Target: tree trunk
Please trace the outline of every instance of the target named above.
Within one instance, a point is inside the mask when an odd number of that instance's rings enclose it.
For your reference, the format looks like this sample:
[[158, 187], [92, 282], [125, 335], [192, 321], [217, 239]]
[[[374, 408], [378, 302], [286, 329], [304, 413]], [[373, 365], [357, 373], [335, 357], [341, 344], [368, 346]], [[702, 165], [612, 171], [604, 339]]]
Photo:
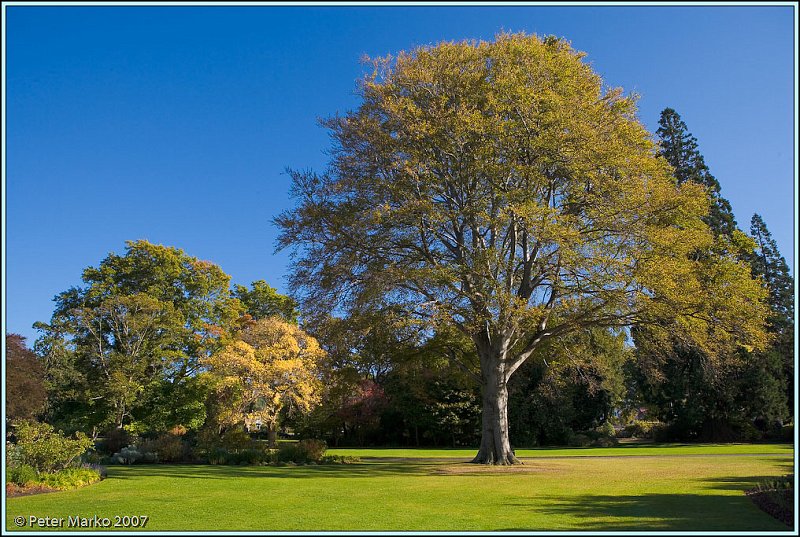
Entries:
[[277, 425], [267, 424], [267, 432], [268, 446], [271, 450], [277, 447]]
[[516, 457], [510, 446], [507, 410], [508, 396], [507, 384], [508, 376], [499, 357], [489, 355], [485, 352], [481, 352], [482, 402], [482, 437], [479, 452], [471, 462], [476, 463], [494, 465], [504, 465], [523, 464]]

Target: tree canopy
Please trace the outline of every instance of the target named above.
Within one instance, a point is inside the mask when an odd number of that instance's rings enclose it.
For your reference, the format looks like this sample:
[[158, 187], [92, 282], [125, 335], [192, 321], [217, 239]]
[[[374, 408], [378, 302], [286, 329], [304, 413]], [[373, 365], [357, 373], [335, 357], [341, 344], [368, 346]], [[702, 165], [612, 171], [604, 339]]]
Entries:
[[443, 43], [373, 60], [373, 71], [360, 84], [361, 105], [354, 111], [323, 121], [335, 142], [327, 173], [292, 172], [296, 207], [275, 219], [282, 231], [278, 247], [295, 247], [296, 265], [291, 282], [307, 310], [352, 312], [391, 308], [402, 312], [402, 317], [433, 327], [451, 325], [473, 341], [481, 361], [484, 427], [478, 462], [515, 462], [508, 443], [506, 407], [508, 377], [543, 343], [594, 326], [616, 327], [642, 321], [682, 334], [704, 349], [763, 344], [764, 290], [749, 276], [749, 268], [733, 257], [695, 255], [716, 245], [706, 222], [710, 201], [705, 188], [692, 182], [677, 183], [650, 136], [636, 118], [635, 99], [618, 88], [608, 88], [565, 40], [503, 33], [491, 42]]
[[270, 317], [248, 323], [236, 336], [233, 342], [203, 361], [217, 380], [216, 390], [220, 398], [225, 399], [224, 409], [216, 418], [222, 428], [243, 422], [249, 429], [258, 424], [269, 432], [270, 444], [274, 445], [279, 414], [284, 407], [291, 406], [295, 409], [307, 412], [318, 402], [321, 389], [319, 374], [320, 363], [325, 353], [314, 338], [304, 333], [300, 328], [277, 317]]
[[146, 241], [130, 241], [124, 255], [110, 253], [98, 266], [85, 269], [83, 277], [84, 286], [71, 288], [55, 297], [56, 308], [49, 325], [40, 322], [37, 327], [44, 333], [37, 343], [47, 366], [50, 389], [59, 404], [54, 419], [63, 421], [71, 428], [97, 429], [108, 426], [138, 428], [160, 423], [167, 427], [204, 420], [203, 403], [182, 398], [182, 392], [191, 388], [200, 369], [200, 359], [219, 348], [224, 334], [242, 312], [241, 303], [230, 295], [230, 277], [214, 264], [189, 256], [179, 249], [152, 244]]

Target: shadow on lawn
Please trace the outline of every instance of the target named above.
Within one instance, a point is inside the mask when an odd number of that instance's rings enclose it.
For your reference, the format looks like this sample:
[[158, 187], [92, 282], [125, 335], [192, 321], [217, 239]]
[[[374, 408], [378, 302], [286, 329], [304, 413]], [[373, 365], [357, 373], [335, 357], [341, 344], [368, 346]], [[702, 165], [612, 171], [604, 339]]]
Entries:
[[[654, 493], [632, 496], [586, 495], [567, 498], [553, 496], [538, 498], [536, 506], [529, 504], [512, 504], [513, 507], [529, 509], [539, 515], [566, 517], [577, 519], [577, 524], [568, 530], [618, 531], [785, 531], [785, 526], [758, 510], [745, 495], [728, 496], [716, 494], [707, 495], [693, 494], [664, 494]], [[536, 528], [505, 528], [497, 531], [530, 531]]]
[[155, 477], [199, 479], [207, 479], [252, 478], [257, 479], [290, 478], [337, 478], [370, 477], [412, 475], [433, 475], [438, 464], [406, 462], [405, 463], [370, 462], [342, 465], [269, 466], [182, 465], [138, 465], [134, 467], [110, 467], [109, 477], [115, 479], [137, 479]]

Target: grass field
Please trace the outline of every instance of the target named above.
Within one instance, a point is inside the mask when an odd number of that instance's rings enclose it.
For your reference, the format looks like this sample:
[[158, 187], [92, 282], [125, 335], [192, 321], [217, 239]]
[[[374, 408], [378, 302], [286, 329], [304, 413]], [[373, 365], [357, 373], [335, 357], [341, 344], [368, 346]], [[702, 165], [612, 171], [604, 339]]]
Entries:
[[[596, 448], [550, 448], [518, 449], [514, 452], [521, 458], [591, 456], [605, 456], [700, 455], [723, 454], [727, 455], [778, 454], [792, 455], [793, 449], [790, 444], [677, 444], [627, 443], [616, 447]], [[449, 458], [472, 459], [478, 451], [474, 448], [460, 449], [440, 449], [356, 448], [332, 448], [327, 450], [326, 454], [349, 455], [365, 458]]]
[[181, 530], [278, 531], [414, 530], [419, 531], [545, 531], [549, 530], [624, 531], [788, 531], [787, 527], [756, 508], [742, 492], [764, 478], [792, 472], [792, 447], [787, 445], [671, 446], [646, 446], [589, 449], [517, 450], [527, 463], [521, 467], [495, 468], [472, 465], [448, 459], [472, 457], [473, 450], [334, 450], [330, 452], [364, 457], [363, 463], [351, 465], [284, 467], [241, 467], [174, 465], [111, 466], [105, 481], [79, 490], [7, 499], [7, 530], [15, 530], [14, 517], [25, 516], [27, 525], [30, 516], [64, 518], [65, 531], [69, 516], [104, 517], [148, 515], [147, 531]]

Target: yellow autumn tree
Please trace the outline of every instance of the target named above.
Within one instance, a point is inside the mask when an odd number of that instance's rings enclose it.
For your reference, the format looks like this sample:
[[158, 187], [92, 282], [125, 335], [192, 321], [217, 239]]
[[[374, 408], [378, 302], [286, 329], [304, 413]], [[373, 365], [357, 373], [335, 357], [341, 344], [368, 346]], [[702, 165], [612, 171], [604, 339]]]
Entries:
[[287, 405], [302, 412], [306, 412], [319, 403], [321, 387], [319, 372], [321, 361], [325, 354], [316, 339], [308, 335], [297, 326], [286, 322], [276, 316], [247, 323], [230, 344], [204, 361], [216, 381], [216, 392], [220, 403], [217, 420], [222, 427], [243, 424], [249, 429], [258, 423], [267, 430], [270, 447], [275, 447], [279, 414]]

